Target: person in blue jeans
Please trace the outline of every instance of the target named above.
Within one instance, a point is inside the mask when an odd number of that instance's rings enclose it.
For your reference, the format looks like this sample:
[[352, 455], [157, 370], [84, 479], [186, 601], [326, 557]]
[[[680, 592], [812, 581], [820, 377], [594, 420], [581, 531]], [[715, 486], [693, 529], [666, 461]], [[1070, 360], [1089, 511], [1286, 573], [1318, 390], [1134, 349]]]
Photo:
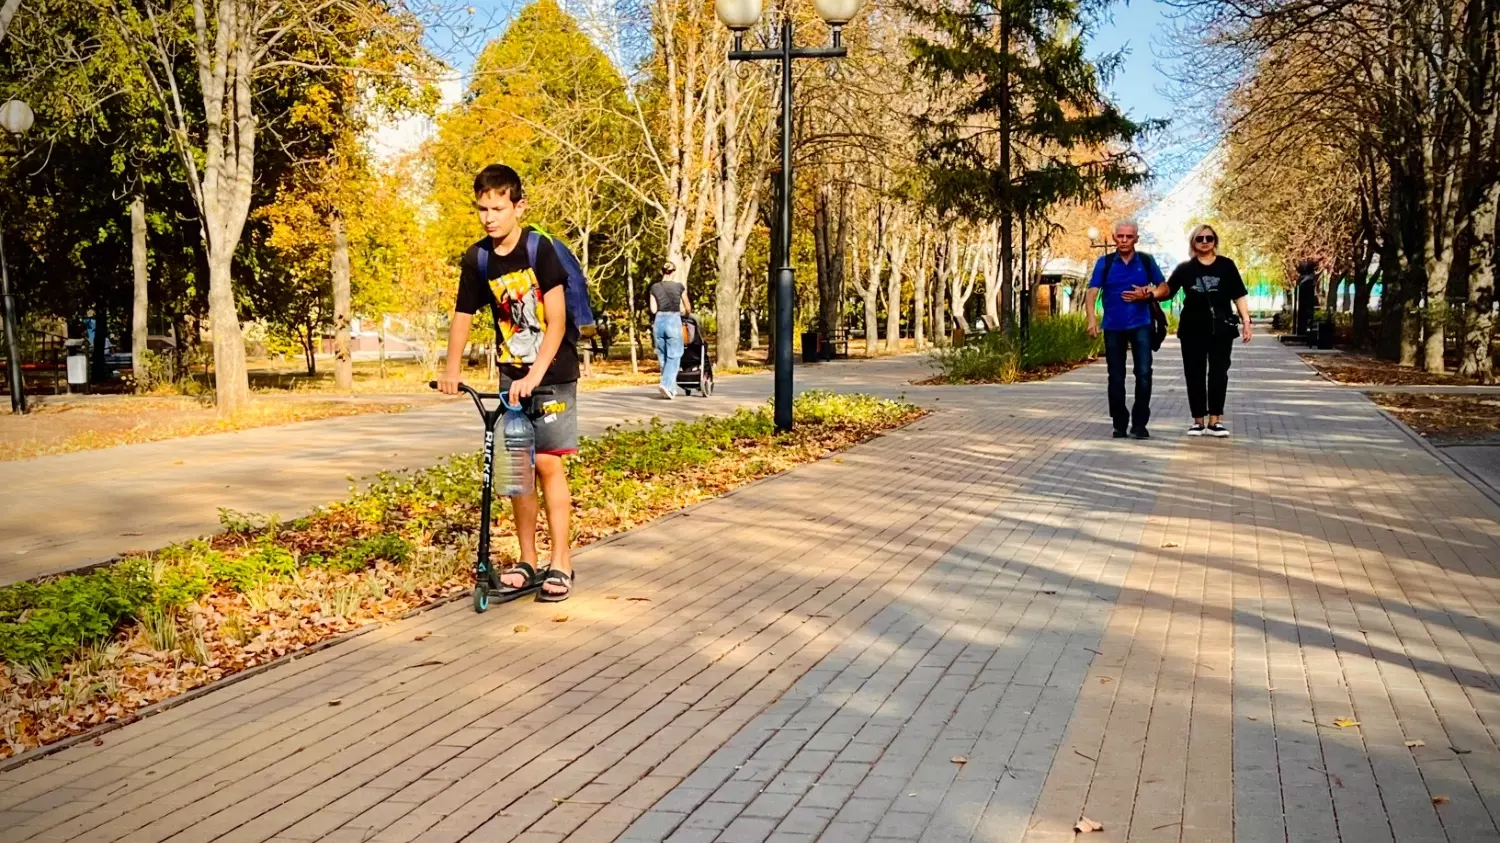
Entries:
[[[1165, 279], [1151, 256], [1136, 251], [1138, 227], [1133, 221], [1115, 223], [1113, 230], [1115, 251], [1100, 258], [1094, 266], [1085, 303], [1090, 336], [1099, 336], [1100, 327], [1096, 312], [1096, 302], [1103, 301], [1103, 331], [1108, 374], [1108, 398], [1115, 438], [1148, 439], [1152, 382], [1152, 314], [1150, 302], [1155, 297], [1154, 290]], [[1127, 408], [1125, 394], [1125, 360], [1127, 348], [1132, 355], [1135, 385], [1134, 405]]]
[[675, 271], [673, 265], [667, 263], [662, 269], [662, 279], [651, 286], [648, 292], [650, 311], [654, 314], [653, 339], [661, 370], [661, 378], [658, 389], [664, 399], [672, 400], [677, 393], [676, 380], [684, 350], [682, 315], [691, 311], [685, 285], [675, 280]]

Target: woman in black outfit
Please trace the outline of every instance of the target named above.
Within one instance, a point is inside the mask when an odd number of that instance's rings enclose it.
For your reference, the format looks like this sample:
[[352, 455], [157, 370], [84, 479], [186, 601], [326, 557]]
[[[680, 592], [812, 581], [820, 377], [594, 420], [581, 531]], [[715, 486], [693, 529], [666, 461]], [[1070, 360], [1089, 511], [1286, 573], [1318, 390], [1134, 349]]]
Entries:
[[1158, 285], [1154, 292], [1156, 299], [1169, 301], [1179, 290], [1186, 291], [1178, 329], [1193, 425], [1186, 431], [1189, 436], [1229, 437], [1230, 432], [1222, 423], [1233, 344], [1237, 337], [1247, 344], [1252, 336], [1246, 288], [1234, 262], [1217, 254], [1218, 237], [1213, 227], [1199, 224], [1190, 237], [1190, 249], [1193, 257], [1177, 266], [1165, 283]]

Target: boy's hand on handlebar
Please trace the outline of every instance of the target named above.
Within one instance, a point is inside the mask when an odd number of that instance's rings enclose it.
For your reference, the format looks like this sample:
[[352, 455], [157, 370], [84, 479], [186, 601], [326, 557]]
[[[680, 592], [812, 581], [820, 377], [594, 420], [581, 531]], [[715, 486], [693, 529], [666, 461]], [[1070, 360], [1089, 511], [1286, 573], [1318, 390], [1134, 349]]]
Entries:
[[459, 393], [460, 378], [456, 375], [446, 373], [437, 381], [437, 388], [440, 393], [451, 395], [455, 395]]
[[522, 400], [530, 397], [540, 381], [540, 376], [536, 374], [530, 374], [523, 378], [512, 381], [509, 392], [508, 400], [511, 405], [519, 405]]

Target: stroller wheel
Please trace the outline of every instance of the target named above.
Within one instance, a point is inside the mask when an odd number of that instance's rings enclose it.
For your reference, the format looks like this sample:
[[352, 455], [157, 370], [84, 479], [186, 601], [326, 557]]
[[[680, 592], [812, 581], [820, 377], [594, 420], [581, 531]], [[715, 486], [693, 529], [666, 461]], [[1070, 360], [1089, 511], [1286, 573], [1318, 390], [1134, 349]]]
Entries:
[[483, 584], [475, 586], [473, 590], [473, 605], [476, 613], [483, 613], [489, 608], [489, 593]]

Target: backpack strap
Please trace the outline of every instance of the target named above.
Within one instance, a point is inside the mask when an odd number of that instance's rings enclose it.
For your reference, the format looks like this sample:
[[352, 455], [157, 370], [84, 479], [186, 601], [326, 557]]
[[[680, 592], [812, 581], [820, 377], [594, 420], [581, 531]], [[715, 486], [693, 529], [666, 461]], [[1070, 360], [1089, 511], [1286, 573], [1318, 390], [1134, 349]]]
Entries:
[[488, 285], [489, 281], [488, 270], [488, 263], [489, 255], [493, 248], [493, 239], [487, 236], [478, 243], [477, 260], [477, 264], [479, 277], [482, 284]]
[[1110, 270], [1115, 258], [1115, 252], [1109, 252], [1103, 257], [1104, 265], [1100, 283], [1101, 291], [1108, 280]]
[[527, 230], [526, 239], [526, 246], [528, 259], [530, 267], [535, 270], [537, 263], [537, 258], [540, 241], [542, 235], [533, 228]]

